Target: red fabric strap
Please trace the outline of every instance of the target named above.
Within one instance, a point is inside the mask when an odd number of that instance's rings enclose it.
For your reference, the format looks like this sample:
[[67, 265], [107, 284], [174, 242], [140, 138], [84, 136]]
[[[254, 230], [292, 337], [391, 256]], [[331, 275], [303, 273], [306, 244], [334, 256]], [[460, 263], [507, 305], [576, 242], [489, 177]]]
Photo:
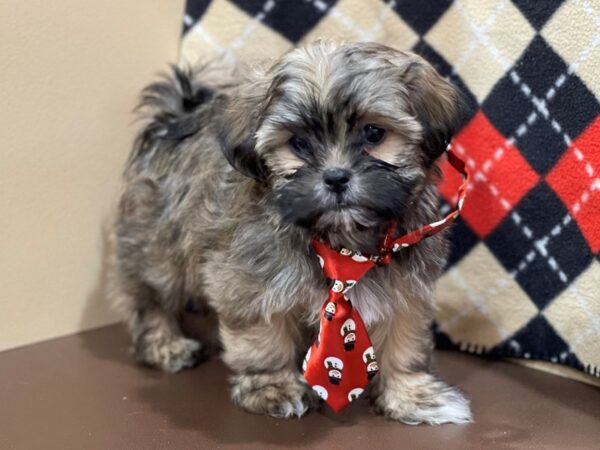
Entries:
[[397, 221], [392, 221], [380, 248], [379, 264], [388, 264], [391, 260], [392, 253], [415, 244], [423, 239], [442, 231], [455, 222], [458, 217], [463, 206], [464, 200], [466, 196], [467, 187], [470, 181], [470, 175], [463, 160], [458, 157], [452, 150], [450, 145], [447, 146], [446, 153], [449, 164], [462, 175], [463, 181], [458, 190], [458, 200], [456, 208], [440, 220], [430, 224], [425, 225], [420, 228], [395, 239], [394, 240], [393, 235], [396, 231], [397, 227]]

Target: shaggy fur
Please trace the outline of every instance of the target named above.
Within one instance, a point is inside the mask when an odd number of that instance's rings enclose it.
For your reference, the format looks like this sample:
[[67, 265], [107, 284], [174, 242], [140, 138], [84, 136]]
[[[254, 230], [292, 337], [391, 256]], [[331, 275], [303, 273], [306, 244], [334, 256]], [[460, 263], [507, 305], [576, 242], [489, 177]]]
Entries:
[[[115, 261], [111, 275], [112, 297], [129, 327], [138, 361], [172, 372], [192, 366], [209, 345], [185, 339], [177, 322], [188, 298], [203, 302], [217, 313], [222, 358], [235, 374], [232, 378], [232, 400], [248, 411], [282, 417], [301, 416], [318, 401], [299, 373], [299, 364], [311, 340], [328, 289], [309, 243], [316, 236], [334, 245], [374, 254], [390, 219], [399, 219], [400, 233], [437, 220], [438, 202], [434, 182], [438, 170], [435, 162], [452, 133], [457, 115], [457, 93], [419, 56], [375, 44], [340, 44], [333, 42], [318, 42], [288, 53], [274, 63], [251, 69], [214, 62], [187, 74], [175, 69], [173, 76], [144, 89], [140, 111], [147, 120], [128, 162], [113, 235]], [[405, 423], [465, 422], [471, 419], [467, 399], [457, 390], [429, 375], [434, 284], [446, 261], [446, 239], [438, 234], [395, 256], [393, 264], [371, 270], [348, 294], [369, 329], [382, 368], [370, 391], [376, 410]], [[381, 141], [370, 143], [367, 131], [370, 125], [386, 131]], [[340, 174], [346, 174], [332, 185], [324, 174]]]

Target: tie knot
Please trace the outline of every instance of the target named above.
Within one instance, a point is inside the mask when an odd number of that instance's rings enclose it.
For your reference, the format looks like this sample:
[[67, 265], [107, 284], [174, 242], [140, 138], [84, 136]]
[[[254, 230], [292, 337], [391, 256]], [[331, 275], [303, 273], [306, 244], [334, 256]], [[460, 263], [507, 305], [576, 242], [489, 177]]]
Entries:
[[314, 240], [313, 243], [313, 248], [319, 260], [320, 265], [332, 291], [338, 293], [344, 293], [355, 285], [358, 280], [368, 272], [375, 264], [373, 258], [364, 255], [359, 252], [352, 251], [344, 248], [338, 251], [330, 248], [319, 241]]

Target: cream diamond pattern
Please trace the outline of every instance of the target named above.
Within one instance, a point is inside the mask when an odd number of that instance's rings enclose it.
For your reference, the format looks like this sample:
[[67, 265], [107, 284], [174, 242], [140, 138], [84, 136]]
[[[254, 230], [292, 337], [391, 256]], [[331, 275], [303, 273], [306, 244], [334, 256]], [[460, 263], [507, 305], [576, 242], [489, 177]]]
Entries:
[[600, 342], [597, 338], [600, 333], [600, 262], [594, 261], [590, 267], [582, 274], [558, 297], [542, 312], [545, 317], [584, 365], [600, 366]]
[[535, 32], [529, 23], [511, 2], [503, 0], [457, 0], [429, 32], [425, 36], [426, 42], [442, 55], [453, 67], [453, 71], [461, 77], [481, 104], [494, 85], [516, 61], [533, 37]]
[[[292, 48], [292, 44], [285, 38], [278, 33], [272, 30], [262, 22], [269, 12], [275, 5], [274, 0], [265, 0], [262, 9], [256, 16], [252, 17], [227, 0], [214, 0], [210, 5], [204, 16], [203, 20], [193, 26], [183, 38], [180, 59], [183, 64], [191, 66], [204, 62], [218, 56], [246, 61], [255, 61], [277, 56]], [[203, 49], [200, 54], [199, 49]]]
[[[553, 16], [543, 29], [541, 33], [559, 55], [569, 64], [568, 74], [575, 72], [583, 80], [591, 91], [600, 99], [600, 80], [597, 74], [600, 63], [600, 3], [581, 0], [566, 1]], [[576, 24], [572, 27], [566, 27], [565, 23]]]
[[316, 39], [325, 37], [348, 41], [376, 41], [400, 49], [408, 50], [417, 42], [418, 36], [392, 9], [394, 1], [383, 2], [379, 0], [339, 0], [326, 17], [322, 19], [316, 27], [302, 39], [302, 43], [308, 43]]
[[484, 243], [479, 243], [458, 265], [450, 269], [440, 280], [437, 287], [438, 310], [436, 316], [439, 328], [456, 343], [468, 342], [472, 344], [472, 350], [483, 351], [500, 343], [522, 327], [538, 313], [537, 308], [513, 277], [501, 284], [495, 282], [505, 276], [505, 270], [487, 248]]

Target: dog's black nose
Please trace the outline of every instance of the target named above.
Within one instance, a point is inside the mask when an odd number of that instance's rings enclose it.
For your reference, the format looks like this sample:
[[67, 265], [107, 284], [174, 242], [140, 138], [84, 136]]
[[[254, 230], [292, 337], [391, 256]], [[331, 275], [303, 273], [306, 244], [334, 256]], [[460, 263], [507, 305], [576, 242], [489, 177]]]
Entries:
[[337, 193], [340, 193], [346, 190], [349, 181], [352, 175], [350, 171], [346, 169], [338, 168], [327, 169], [323, 174], [323, 178], [325, 183], [329, 189]]

